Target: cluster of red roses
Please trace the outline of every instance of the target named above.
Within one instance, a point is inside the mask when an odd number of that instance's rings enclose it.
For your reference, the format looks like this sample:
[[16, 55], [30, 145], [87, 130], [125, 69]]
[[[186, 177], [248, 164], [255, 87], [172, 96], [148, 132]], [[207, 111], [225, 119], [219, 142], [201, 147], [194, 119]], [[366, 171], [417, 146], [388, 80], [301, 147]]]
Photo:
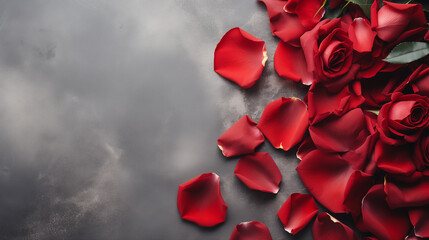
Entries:
[[[349, 213], [353, 218], [356, 229], [372, 234], [364, 239], [395, 240], [429, 238], [429, 68], [428, 64], [429, 42], [428, 24], [421, 4], [382, 2], [332, 0], [329, 8], [342, 8], [341, 17], [324, 20], [326, 0], [258, 0], [265, 3], [268, 11], [272, 33], [280, 39], [274, 58], [274, 67], [278, 74], [285, 78], [311, 85], [304, 101], [294, 98], [281, 98], [268, 104], [257, 124], [246, 115], [225, 132], [218, 140], [219, 147], [226, 157], [244, 155], [238, 163], [234, 174], [250, 188], [277, 194], [282, 176], [274, 161], [267, 153], [255, 153], [255, 148], [267, 138], [274, 147], [288, 150], [302, 141], [297, 154], [301, 161], [297, 169], [303, 183], [314, 198], [333, 213]], [[244, 88], [252, 87], [259, 78], [267, 60], [265, 43], [239, 28], [234, 28], [225, 34], [216, 48], [214, 67], [216, 72]], [[178, 207], [182, 218], [195, 222], [202, 226], [212, 226], [224, 221], [227, 208], [220, 194], [219, 177], [214, 174], [204, 174], [179, 186]], [[293, 234], [301, 230], [317, 213], [318, 209], [312, 197], [306, 194], [292, 194], [279, 211], [278, 215], [286, 231]], [[348, 227], [326, 213], [320, 213], [313, 225], [313, 235], [315, 239], [358, 239], [357, 234]], [[237, 225], [230, 239], [241, 239], [249, 234], [260, 237], [255, 239], [271, 239], [268, 229], [262, 223], [251, 222]]]

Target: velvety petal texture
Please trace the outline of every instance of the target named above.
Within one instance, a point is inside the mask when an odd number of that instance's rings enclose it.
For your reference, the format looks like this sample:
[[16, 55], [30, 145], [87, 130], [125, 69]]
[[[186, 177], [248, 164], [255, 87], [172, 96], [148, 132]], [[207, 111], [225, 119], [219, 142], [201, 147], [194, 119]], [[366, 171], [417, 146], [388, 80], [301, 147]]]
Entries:
[[415, 208], [410, 209], [409, 212], [409, 217], [412, 224], [414, 228], [415, 235], [422, 238], [429, 238], [429, 205], [426, 205], [426, 206]]
[[224, 156], [229, 157], [242, 155], [256, 152], [254, 149], [265, 141], [265, 139], [262, 133], [257, 126], [257, 125], [249, 116], [245, 115], [220, 136], [218, 140], [218, 145], [222, 152]]
[[429, 177], [425, 176], [420, 173], [416, 173], [411, 176], [404, 178], [386, 177], [385, 186], [385, 191], [387, 195], [387, 201], [392, 209], [393, 208], [411, 207], [429, 205]]
[[353, 49], [359, 52], [369, 52], [372, 50], [373, 44], [376, 34], [376, 32], [372, 31], [371, 26], [369, 21], [363, 18], [358, 18], [354, 19], [350, 26], [348, 31], [348, 35], [350, 39], [353, 43]]
[[408, 144], [404, 145], [396, 146], [389, 145], [379, 140], [375, 146], [374, 153], [375, 160], [376, 158], [378, 168], [390, 173], [395, 174], [399, 174], [410, 175], [416, 171], [416, 167], [413, 161], [413, 147]]
[[193, 222], [204, 227], [211, 227], [216, 225], [225, 221], [226, 211], [227, 213], [227, 207], [222, 197], [220, 189], [220, 177], [214, 173], [206, 173], [179, 185], [177, 200], [177, 206], [181, 217], [186, 220]]
[[291, 234], [295, 234], [302, 230], [311, 220], [315, 216], [319, 210], [312, 196], [308, 194], [292, 193], [277, 213], [277, 215], [282, 223], [284, 227], [285, 231]]
[[236, 166], [234, 173], [245, 185], [252, 189], [276, 194], [279, 190], [279, 184], [282, 178], [282, 176], [276, 164], [269, 154], [261, 152], [258, 152], [253, 154], [244, 156], [239, 160]]
[[264, 110], [257, 126], [274, 147], [287, 151], [301, 141], [308, 126], [308, 113], [306, 104], [297, 98], [285, 98], [283, 97], [268, 104]]
[[383, 184], [379, 184], [373, 186], [368, 192], [362, 201], [362, 213], [363, 221], [370, 232], [381, 239], [392, 240], [402, 240], [408, 233], [411, 227], [407, 212], [402, 209], [398, 209], [394, 210], [389, 207], [386, 201], [386, 195], [383, 189]]
[[250, 222], [243, 222], [237, 225], [236, 226], [233, 231], [231, 235], [230, 240], [272, 240], [272, 238], [268, 228], [266, 225], [260, 222], [256, 221], [252, 221]]
[[279, 41], [274, 57], [274, 66], [276, 71], [281, 77], [298, 82], [298, 81], [302, 81], [303, 84], [308, 85], [313, 84], [313, 79], [312, 74], [307, 71], [307, 67], [303, 51], [300, 47], [295, 47], [289, 44], [282, 41]]
[[248, 88], [254, 85], [261, 75], [265, 65], [266, 60], [268, 59], [264, 41], [258, 39], [250, 34], [239, 28], [233, 28], [224, 35], [216, 47], [214, 55], [214, 70], [222, 76], [236, 83], [244, 88]]
[[357, 240], [358, 238], [355, 232], [347, 226], [342, 223], [327, 213], [323, 212], [318, 215], [312, 227], [313, 235], [314, 240]]
[[318, 150], [314, 150], [306, 155], [299, 164], [296, 169], [302, 181], [310, 193], [323, 205], [331, 211], [337, 213], [343, 213], [348, 212], [347, 208], [344, 206], [345, 194], [350, 177], [354, 171], [353, 167], [348, 162], [341, 158], [338, 154], [328, 153]]

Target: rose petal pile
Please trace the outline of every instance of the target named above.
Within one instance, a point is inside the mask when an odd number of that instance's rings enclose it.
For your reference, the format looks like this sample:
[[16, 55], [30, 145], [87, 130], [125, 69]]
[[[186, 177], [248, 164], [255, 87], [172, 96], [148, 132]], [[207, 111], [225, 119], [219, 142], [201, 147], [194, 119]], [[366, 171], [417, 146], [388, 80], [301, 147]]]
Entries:
[[[274, 67], [279, 76], [309, 86], [304, 102], [297, 98], [279, 98], [267, 104], [257, 123], [245, 115], [218, 138], [218, 146], [226, 157], [241, 156], [233, 173], [250, 189], [277, 194], [282, 176], [281, 171], [268, 153], [257, 152], [257, 147], [267, 139], [273, 147], [287, 151], [299, 144], [296, 156], [301, 160], [296, 169], [309, 194], [292, 193], [277, 213], [285, 231], [293, 235], [305, 227], [319, 211], [314, 198], [331, 213], [322, 212], [315, 219], [312, 228], [314, 239], [344, 240], [365, 239], [393, 240], [429, 238], [429, 56], [429, 36], [427, 20], [420, 0], [397, 3], [389, 1], [358, 1], [332, 0], [329, 7], [324, 0], [259, 0], [266, 6], [273, 35], [280, 39], [274, 56]], [[267, 57], [264, 43], [238, 27], [227, 32], [216, 47], [214, 59], [215, 71], [244, 88], [252, 87], [261, 75]], [[213, 226], [223, 221], [226, 213], [226, 206], [220, 194], [218, 175], [203, 175], [183, 184], [179, 187], [178, 206], [181, 217], [202, 226]], [[240, 223], [234, 230], [231, 239], [252, 239], [252, 235], [260, 239], [271, 239], [268, 228], [260, 222]], [[345, 225], [332, 216], [339, 213], [347, 214], [353, 223], [353, 227]], [[333, 9], [338, 9], [339, 15], [330, 19]]]

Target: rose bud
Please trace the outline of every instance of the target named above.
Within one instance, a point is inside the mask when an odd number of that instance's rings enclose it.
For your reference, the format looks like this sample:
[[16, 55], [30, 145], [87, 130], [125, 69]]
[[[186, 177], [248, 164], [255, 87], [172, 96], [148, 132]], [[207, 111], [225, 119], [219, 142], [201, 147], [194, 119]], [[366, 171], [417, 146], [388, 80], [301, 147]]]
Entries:
[[424, 128], [428, 125], [429, 117], [428, 110], [429, 112], [429, 98], [427, 97], [415, 94], [404, 95], [401, 93], [394, 93], [392, 96], [392, 101], [383, 105], [379, 113], [377, 121], [377, 128], [380, 133], [380, 139], [384, 142], [391, 145], [399, 145], [408, 142], [415, 142]]

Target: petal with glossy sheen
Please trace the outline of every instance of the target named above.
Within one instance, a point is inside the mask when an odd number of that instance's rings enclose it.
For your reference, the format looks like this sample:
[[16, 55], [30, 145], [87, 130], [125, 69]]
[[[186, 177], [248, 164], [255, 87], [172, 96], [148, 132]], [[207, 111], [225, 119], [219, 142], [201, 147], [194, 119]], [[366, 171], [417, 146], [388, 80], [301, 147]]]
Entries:
[[224, 156], [229, 157], [242, 155], [256, 152], [254, 149], [266, 140], [254, 121], [247, 115], [245, 115], [220, 136], [218, 140], [218, 145], [222, 152]]
[[279, 43], [274, 56], [274, 66], [276, 71], [281, 77], [295, 81], [302, 81], [303, 84], [308, 85], [312, 84], [312, 74], [307, 71], [307, 67], [303, 52], [301, 48], [292, 46], [289, 44], [279, 40]]
[[346, 187], [345, 192], [344, 204], [347, 208], [352, 214], [354, 216], [359, 216], [361, 213], [361, 204], [362, 200], [370, 188], [373, 186], [374, 180], [369, 174], [364, 173], [360, 171], [354, 171], [351, 176]]
[[345, 193], [350, 177], [354, 171], [351, 165], [343, 159], [338, 154], [328, 153], [319, 150], [314, 150], [306, 155], [301, 161], [296, 169], [302, 181], [308, 190], [314, 197], [314, 198], [331, 211], [337, 213], [343, 213], [348, 212], [346, 208], [343, 204], [345, 199]]
[[267, 226], [260, 222], [256, 221], [252, 221], [250, 222], [243, 222], [237, 225], [236, 226], [233, 231], [231, 235], [230, 240], [272, 240], [272, 239], [271, 235]]
[[264, 41], [260, 40], [239, 28], [233, 28], [224, 35], [216, 47], [214, 55], [214, 71], [244, 88], [248, 88], [254, 85], [261, 75], [267, 59], [268, 59]]
[[[385, 191], [387, 195], [387, 201], [391, 208], [395, 208], [410, 207], [428, 205], [429, 203], [429, 176], [419, 176], [414, 178], [413, 176], [407, 176], [408, 179], [414, 179], [407, 182], [402, 179], [396, 180], [391, 177], [387, 177], [385, 183]], [[413, 175], [419, 175], [418, 173]]]
[[317, 24], [323, 16], [325, 14], [325, 10], [322, 6], [324, 0], [288, 0], [286, 4], [285, 9], [288, 13], [291, 7], [291, 12], [297, 15], [301, 22], [303, 26], [307, 28], [311, 28]]
[[389, 42], [394, 40], [399, 37], [411, 22], [416, 22], [412, 25], [418, 26], [426, 23], [423, 11], [421, 4], [405, 4], [391, 3], [384, 0], [384, 6], [380, 8], [378, 12], [377, 21], [378, 25], [376, 29], [378, 37], [383, 40]]
[[309, 153], [315, 150], [317, 150], [317, 148], [314, 144], [310, 137], [306, 137], [301, 144], [298, 149], [296, 154], [297, 158], [301, 160]]
[[345, 152], [356, 149], [364, 143], [369, 134], [367, 128], [365, 116], [363, 112], [360, 108], [356, 108], [339, 117], [333, 116], [309, 127], [309, 132], [312, 139], [316, 146], [319, 148], [329, 152]]
[[292, 193], [277, 213], [277, 215], [282, 223], [285, 230], [291, 234], [295, 234], [302, 230], [311, 220], [315, 216], [319, 210], [312, 196], [308, 194]]
[[280, 148], [286, 151], [295, 146], [298, 142], [302, 140], [304, 134], [308, 126], [308, 113], [306, 104], [297, 98], [285, 98], [283, 97], [270, 103], [266, 106], [257, 126], [275, 148]]
[[347, 226], [342, 223], [327, 213], [323, 212], [318, 215], [314, 223], [312, 228], [314, 240], [357, 240], [358, 238], [355, 232]]
[[407, 215], [407, 212], [402, 209], [390, 209], [386, 201], [386, 195], [383, 189], [383, 184], [379, 184], [373, 186], [368, 192], [362, 201], [362, 219], [369, 231], [379, 238], [383, 239], [398, 240], [402, 240], [410, 230], [411, 226], [410, 222]]
[[252, 189], [276, 194], [279, 190], [279, 184], [282, 178], [282, 176], [276, 164], [269, 154], [261, 152], [256, 152], [255, 154], [243, 156], [238, 162], [235, 169], [234, 174], [247, 186]]
[[210, 227], [214, 226], [225, 221], [226, 211], [227, 213], [227, 207], [222, 197], [220, 189], [220, 177], [214, 173], [206, 173], [179, 185], [177, 200], [177, 204], [180, 215], [184, 219], [198, 224], [199, 226]]
[[350, 40], [352, 40], [353, 44], [353, 49], [354, 49], [359, 52], [370, 52], [373, 46], [373, 44], [376, 34], [376, 32], [372, 31], [369, 21], [363, 18], [356, 18], [351, 24], [349, 28], [348, 33]]
[[306, 31], [306, 29], [301, 22], [298, 16], [294, 14], [287, 13], [284, 9], [287, 1], [279, 0], [257, 0], [262, 2], [266, 5], [270, 21], [271, 30], [273, 34], [278, 37], [285, 42], [289, 42], [295, 45], [295, 46], [299, 45], [299, 39], [302, 34]]
[[409, 217], [411, 222], [414, 227], [414, 229], [416, 236], [423, 238], [429, 238], [429, 205], [425, 205], [427, 206], [417, 208], [413, 208], [409, 210]]

